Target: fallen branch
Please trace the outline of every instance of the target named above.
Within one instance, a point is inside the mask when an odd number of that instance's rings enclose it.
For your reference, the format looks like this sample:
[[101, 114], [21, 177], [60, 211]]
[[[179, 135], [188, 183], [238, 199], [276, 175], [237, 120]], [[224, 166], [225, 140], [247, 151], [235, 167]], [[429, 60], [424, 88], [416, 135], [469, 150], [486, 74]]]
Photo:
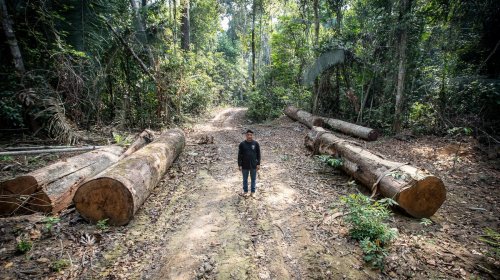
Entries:
[[20, 150], [15, 150], [4, 152], [0, 152], [0, 156], [10, 156], [29, 155], [45, 153], [51, 154], [56, 153], [68, 153], [93, 150], [99, 149], [104, 147], [106, 146], [83, 146], [85, 147], [81, 147], [59, 148], [38, 149]]

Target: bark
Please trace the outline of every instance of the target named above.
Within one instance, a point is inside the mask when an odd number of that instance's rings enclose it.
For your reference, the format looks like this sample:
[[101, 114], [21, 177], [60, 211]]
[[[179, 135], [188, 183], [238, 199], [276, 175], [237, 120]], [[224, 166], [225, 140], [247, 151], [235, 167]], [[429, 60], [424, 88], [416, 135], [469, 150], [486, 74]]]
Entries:
[[339, 138], [319, 127], [313, 127], [310, 133], [306, 136], [305, 145], [316, 153], [326, 154], [341, 158], [343, 161], [342, 169], [371, 190], [373, 194], [379, 193], [385, 197], [394, 199], [402, 209], [412, 216], [417, 218], [428, 217], [432, 216], [440, 207], [446, 199], [446, 189], [441, 179], [431, 174], [425, 170], [414, 167], [406, 163], [401, 163], [388, 160], [367, 150], [355, 143]]
[[360, 126], [355, 124], [340, 120], [331, 118], [323, 118], [324, 126], [331, 129], [339, 131], [345, 134], [353, 136], [364, 139], [369, 141], [373, 141], [377, 140], [378, 136], [378, 132], [376, 130], [366, 127]]
[[94, 223], [100, 220], [107, 219], [111, 225], [125, 225], [132, 219], [134, 215], [147, 198], [152, 190], [158, 183], [166, 171], [184, 148], [185, 144], [185, 137], [183, 132], [178, 129], [172, 129], [162, 134], [154, 141], [150, 144], [126, 158], [118, 162], [103, 172], [82, 185], [75, 194], [74, 201], [76, 208], [84, 218]]
[[313, 0], [314, 19], [314, 47], [318, 47], [319, 35], [320, 26], [319, 13], [319, 0]]
[[352, 136], [358, 137], [366, 140], [373, 141], [378, 138], [378, 133], [376, 130], [336, 119], [315, 116], [305, 111], [296, 108], [292, 106], [290, 106], [285, 109], [285, 114], [291, 118], [304, 124], [310, 128], [313, 126], [321, 126], [336, 130]]
[[0, 0], [0, 7], [1, 11], [0, 16], [1, 16], [2, 26], [8, 45], [9, 45], [15, 68], [18, 74], [24, 74], [25, 70], [24, 64], [20, 49], [15, 35], [10, 16], [8, 12], [7, 7], [5, 0]]
[[256, 9], [256, 1], [258, 0], [253, 0], [252, 13], [252, 20], [251, 41], [252, 61], [252, 86], [254, 86], [255, 88], [256, 82], [255, 77], [256, 67], [255, 63], [256, 59], [256, 53], [255, 34], [255, 29]]
[[137, 138], [128, 148], [120, 157], [119, 159], [122, 159], [130, 155], [148, 144], [153, 141], [154, 135], [153, 131], [147, 129], [143, 131], [143, 132], [139, 134]]
[[296, 121], [298, 121], [304, 124], [310, 128], [314, 126], [321, 126], [323, 125], [323, 121], [321, 117], [318, 117], [311, 114], [306, 111], [302, 110], [299, 109], [293, 106], [288, 106], [284, 111], [287, 116]]
[[50, 165], [32, 172], [1, 183], [0, 186], [0, 215], [7, 215], [39, 212], [56, 213], [68, 207], [72, 200], [74, 193], [83, 180], [94, 176], [111, 165], [118, 160], [124, 149], [118, 146], [109, 146], [104, 148], [82, 154], [62, 160]]
[[[406, 73], [406, 53], [408, 34], [406, 26], [403, 26], [400, 31], [399, 44], [399, 61], [397, 83], [396, 90], [395, 107], [395, 111], [393, 127], [393, 131], [397, 133], [401, 131], [402, 119], [402, 111], [404, 95], [404, 88]], [[411, 0], [401, 0], [400, 16], [399, 25], [404, 25], [404, 17], [409, 13], [411, 2]]]
[[189, 0], [185, 0], [184, 6], [182, 10], [181, 25], [181, 30], [182, 34], [181, 41], [181, 48], [184, 50], [189, 51], [190, 49], [190, 2]]

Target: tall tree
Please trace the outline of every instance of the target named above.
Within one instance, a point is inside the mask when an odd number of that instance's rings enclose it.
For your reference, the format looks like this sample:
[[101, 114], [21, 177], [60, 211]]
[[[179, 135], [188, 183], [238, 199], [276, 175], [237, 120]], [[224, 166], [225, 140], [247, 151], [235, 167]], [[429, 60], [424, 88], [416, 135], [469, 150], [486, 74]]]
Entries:
[[406, 72], [406, 52], [408, 41], [408, 33], [407, 16], [409, 15], [411, 8], [411, 0], [402, 0], [400, 3], [399, 20], [398, 29], [399, 33], [398, 40], [398, 50], [399, 54], [398, 63], [398, 71], [396, 91], [395, 108], [394, 121], [393, 126], [393, 130], [396, 134], [401, 131], [402, 123], [402, 110], [403, 106], [404, 92]]
[[18, 74], [24, 74], [25, 70], [24, 64], [20, 49], [14, 31], [12, 21], [8, 12], [7, 7], [5, 0], [0, 0], [1, 17], [2, 25], [8, 45], [9, 45], [15, 68]]
[[252, 21], [251, 38], [251, 42], [252, 62], [252, 86], [255, 86], [256, 82], [255, 82], [256, 62], [256, 49], [255, 38], [256, 20], [257, 4], [257, 0], [253, 0], [252, 11]]
[[181, 25], [181, 30], [182, 34], [181, 41], [181, 48], [186, 51], [190, 50], [190, 2], [189, 0], [185, 0], [184, 3], [182, 10]]
[[150, 61], [150, 67], [154, 67], [155, 63], [154, 57], [148, 42], [145, 23], [141, 15], [139, 3], [135, 0], [130, 0], [131, 6], [133, 12], [134, 18], [135, 31], [135, 35], [137, 39], [143, 46], [146, 51], [147, 54]]

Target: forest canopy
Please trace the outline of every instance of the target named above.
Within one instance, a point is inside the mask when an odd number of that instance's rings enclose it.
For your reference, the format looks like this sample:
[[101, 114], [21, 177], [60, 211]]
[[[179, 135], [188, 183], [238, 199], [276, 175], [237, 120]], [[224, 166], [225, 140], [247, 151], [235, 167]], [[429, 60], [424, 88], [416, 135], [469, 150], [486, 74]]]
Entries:
[[333, 117], [376, 128], [386, 133], [399, 133], [407, 128], [414, 133], [446, 134], [463, 131], [486, 135], [493, 139], [499, 127], [500, 89], [500, 1], [422, 0], [313, 0], [309, 1], [251, 0], [224, 1], [202, 0], [78, 0], [44, 0], [40, 1], [0, 0], [2, 28], [0, 35], [0, 129], [28, 128], [33, 132], [42, 132], [63, 142], [77, 142], [79, 130], [108, 125], [116, 126], [123, 129], [167, 126], [185, 121], [204, 112], [211, 107], [227, 104], [249, 106], [248, 116], [258, 122], [281, 116], [284, 107], [291, 104], [323, 116]]

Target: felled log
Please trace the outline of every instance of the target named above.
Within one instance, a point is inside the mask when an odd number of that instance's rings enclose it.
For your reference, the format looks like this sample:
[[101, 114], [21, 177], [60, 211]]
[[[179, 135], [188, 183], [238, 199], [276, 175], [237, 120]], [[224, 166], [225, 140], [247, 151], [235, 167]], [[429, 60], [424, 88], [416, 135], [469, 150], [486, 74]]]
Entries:
[[305, 145], [316, 153], [331, 155], [342, 159], [342, 169], [347, 173], [372, 190], [373, 194], [378, 192], [385, 197], [394, 199], [402, 209], [412, 216], [419, 218], [432, 216], [440, 207], [446, 199], [446, 189], [441, 179], [429, 173], [428, 171], [414, 167], [406, 163], [401, 163], [388, 160], [367, 150], [353, 142], [339, 138], [319, 127], [314, 127], [305, 138]]
[[336, 130], [348, 135], [354, 136], [360, 138], [370, 141], [375, 141], [378, 137], [378, 132], [371, 128], [360, 126], [355, 124], [340, 120], [331, 118], [323, 118], [324, 126], [333, 130]]
[[292, 106], [288, 106], [285, 110], [285, 114], [294, 120], [302, 123], [309, 127], [316, 126], [324, 127], [333, 129], [349, 135], [361, 138], [366, 140], [373, 141], [378, 138], [378, 132], [373, 129], [361, 126], [344, 121], [336, 119], [316, 116], [311, 114], [306, 111], [298, 109]]
[[119, 159], [125, 158], [143, 147], [153, 141], [154, 136], [154, 132], [150, 130], [147, 129], [140, 133], [136, 139], [120, 157]]
[[155, 141], [126, 158], [121, 160], [82, 185], [77, 191], [73, 199], [77, 210], [86, 219], [94, 223], [100, 220], [108, 219], [109, 224], [116, 225], [124, 225], [128, 223], [170, 166], [184, 148], [185, 144], [185, 136], [181, 129], [173, 129], [162, 133]]
[[287, 116], [296, 121], [298, 121], [304, 124], [310, 128], [314, 126], [323, 126], [323, 122], [324, 122], [322, 118], [315, 116], [306, 111], [302, 110], [299, 109], [293, 106], [287, 106], [284, 111]]
[[68, 207], [78, 186], [84, 180], [97, 174], [118, 160], [124, 149], [118, 146], [109, 146], [103, 148], [68, 158], [29, 173], [1, 183], [0, 186], [0, 215], [23, 214], [37, 212], [47, 212], [56, 213]]
[[46, 153], [52, 154], [55, 153], [66, 153], [77, 152], [93, 150], [99, 149], [104, 147], [106, 146], [85, 146], [81, 147], [76, 147], [56, 148], [40, 149], [18, 150], [13, 150], [4, 152], [0, 152], [0, 156], [9, 156], [28, 155]]
[[[0, 185], [0, 215], [25, 214], [25, 213], [42, 212], [55, 214], [65, 209], [71, 204], [73, 196], [77, 188], [83, 181], [96, 175], [106, 168], [125, 156], [129, 155], [147, 144], [152, 136], [152, 131], [145, 130], [128, 149], [124, 154], [123, 148], [116, 146], [101, 147], [95, 151], [75, 156], [55, 163], [51, 165], [2, 183]], [[74, 147], [49, 149], [50, 151], [64, 150], [75, 151]], [[77, 150], [82, 147], [77, 147]]]

